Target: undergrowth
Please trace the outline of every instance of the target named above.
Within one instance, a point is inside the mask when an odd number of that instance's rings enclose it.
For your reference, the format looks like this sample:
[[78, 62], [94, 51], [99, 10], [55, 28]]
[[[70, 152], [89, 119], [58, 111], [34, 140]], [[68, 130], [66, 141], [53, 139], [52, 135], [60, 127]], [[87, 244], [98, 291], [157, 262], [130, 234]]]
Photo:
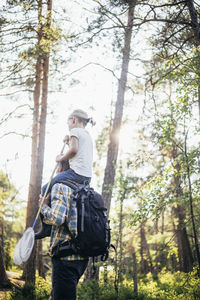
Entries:
[[[118, 286], [118, 292], [116, 292], [112, 279], [108, 277], [111, 281], [105, 284], [102, 279], [98, 282], [94, 280], [87, 280], [82, 283], [80, 283], [77, 289], [77, 300], [196, 300], [200, 299], [200, 278], [197, 277], [196, 270], [190, 273], [177, 272], [172, 274], [164, 270], [155, 277], [150, 274], [138, 280], [138, 294], [136, 295], [133, 290], [133, 281], [130, 279], [126, 279]], [[51, 285], [46, 281], [40, 277], [37, 277], [35, 287], [30, 284], [26, 284], [23, 289], [14, 291], [7, 293], [4, 299], [7, 300], [45, 300], [49, 299], [51, 289]]]

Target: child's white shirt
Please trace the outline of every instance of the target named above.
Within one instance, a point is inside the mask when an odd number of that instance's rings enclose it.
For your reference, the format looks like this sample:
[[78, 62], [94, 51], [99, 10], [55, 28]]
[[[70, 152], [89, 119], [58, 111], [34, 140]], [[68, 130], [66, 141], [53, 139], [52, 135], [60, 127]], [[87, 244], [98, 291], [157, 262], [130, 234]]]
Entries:
[[93, 152], [93, 145], [91, 137], [88, 131], [84, 128], [74, 128], [70, 130], [70, 137], [75, 136], [78, 140], [78, 151], [74, 157], [69, 160], [70, 168], [76, 172], [77, 174], [88, 177], [92, 177], [92, 172]]

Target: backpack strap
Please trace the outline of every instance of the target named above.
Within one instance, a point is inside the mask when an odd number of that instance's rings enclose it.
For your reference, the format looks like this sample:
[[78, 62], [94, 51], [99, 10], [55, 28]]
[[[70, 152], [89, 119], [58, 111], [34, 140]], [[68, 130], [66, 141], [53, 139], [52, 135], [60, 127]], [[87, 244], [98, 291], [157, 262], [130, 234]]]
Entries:
[[71, 256], [73, 254], [77, 254], [77, 248], [76, 248], [74, 243], [71, 241], [67, 241], [63, 243], [61, 243], [61, 242], [56, 245], [52, 250], [52, 257], [54, 258], [58, 258], [67, 256]]
[[76, 190], [78, 188], [79, 184], [74, 181], [66, 179], [67, 180], [56, 180], [55, 183], [61, 183], [68, 186], [69, 187], [74, 190]]
[[74, 190], [71, 195], [70, 198], [70, 208], [68, 214], [68, 223], [70, 222], [71, 214], [71, 209], [72, 211], [71, 204], [71, 200], [76, 200], [79, 196], [80, 194], [81, 198], [81, 208], [82, 212], [81, 217], [81, 232], [84, 232], [84, 224], [85, 206], [85, 200], [89, 195], [90, 191], [90, 187], [88, 182], [86, 181], [82, 184], [74, 184], [72, 181], [68, 180], [61, 180], [60, 183], [62, 183], [68, 186]]

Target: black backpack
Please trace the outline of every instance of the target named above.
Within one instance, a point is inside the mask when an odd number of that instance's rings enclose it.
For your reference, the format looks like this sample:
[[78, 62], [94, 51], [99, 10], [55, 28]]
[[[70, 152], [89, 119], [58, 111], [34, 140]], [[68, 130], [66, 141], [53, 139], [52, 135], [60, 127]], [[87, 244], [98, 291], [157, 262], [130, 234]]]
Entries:
[[[58, 183], [62, 183], [73, 189], [70, 199], [70, 204], [72, 200], [76, 200], [78, 222], [77, 224], [78, 228], [77, 229], [78, 233], [75, 237], [69, 230], [67, 224], [65, 224], [67, 230], [71, 237], [71, 240], [63, 243], [58, 244], [53, 250], [53, 257], [62, 257], [67, 256], [73, 254], [78, 254], [82, 256], [86, 256], [90, 257], [101, 256], [101, 260], [105, 261], [108, 257], [110, 245], [110, 232], [109, 221], [107, 218], [107, 210], [104, 206], [104, 202], [102, 196], [91, 188], [87, 182], [77, 185], [72, 182], [67, 180]], [[70, 220], [71, 208], [70, 206], [68, 217], [68, 224]]]

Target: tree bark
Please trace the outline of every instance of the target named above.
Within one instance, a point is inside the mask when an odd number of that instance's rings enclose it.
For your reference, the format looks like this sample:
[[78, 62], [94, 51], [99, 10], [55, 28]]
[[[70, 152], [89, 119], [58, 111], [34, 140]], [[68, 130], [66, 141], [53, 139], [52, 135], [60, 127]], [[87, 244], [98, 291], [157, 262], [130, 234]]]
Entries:
[[[152, 263], [149, 251], [149, 247], [147, 243], [145, 229], [145, 221], [143, 221], [140, 225], [140, 246], [141, 266], [141, 271], [143, 274], [147, 274], [150, 270], [152, 272], [153, 270]], [[147, 256], [149, 260], [149, 262], [148, 263]]]
[[[96, 266], [96, 270], [94, 272], [93, 267], [93, 262], [92, 258], [90, 258], [88, 264], [85, 274], [84, 279], [84, 281], [88, 279], [94, 279], [98, 281], [99, 279], [99, 268], [100, 267]], [[97, 263], [98, 262], [98, 258], [95, 258], [95, 263]]]
[[[200, 45], [200, 25], [198, 21], [198, 17], [197, 12], [194, 5], [194, 1], [192, 0], [186, 0], [186, 2], [189, 12], [191, 20], [192, 30], [193, 28], [194, 40], [197, 47]], [[200, 82], [198, 85], [198, 99], [199, 117], [199, 121], [200, 119]], [[200, 69], [198, 73], [199, 79], [200, 77]], [[200, 55], [200, 51], [198, 50], [197, 50], [199, 55]]]
[[192, 186], [190, 174], [191, 174], [189, 161], [187, 151], [187, 141], [185, 138], [185, 156], [186, 162], [187, 174], [188, 180], [189, 194], [190, 212], [191, 217], [192, 221], [192, 225], [194, 237], [195, 246], [196, 254], [198, 265], [198, 275], [200, 278], [200, 256], [199, 245], [197, 232], [195, 222], [194, 212], [193, 205], [193, 201]]
[[[154, 271], [156, 275], [159, 271], [159, 263], [160, 259], [159, 246], [157, 240], [155, 242], [155, 264]], [[159, 231], [158, 226], [158, 219], [156, 219], [155, 222], [154, 227], [155, 233], [157, 236]]]
[[120, 207], [119, 224], [119, 257], [118, 274], [118, 281], [117, 285], [119, 286], [119, 282], [120, 284], [122, 280], [122, 261], [123, 251], [122, 247], [123, 241], [123, 203], [126, 193], [126, 191], [125, 190], [121, 196], [120, 194]]
[[190, 272], [192, 269], [194, 260], [193, 259], [192, 253], [187, 233], [185, 225], [185, 207], [182, 205], [177, 205], [174, 209], [174, 214], [178, 221], [178, 224], [176, 228], [176, 232], [178, 245], [178, 247], [179, 267], [180, 271], [186, 272]]
[[162, 220], [161, 218], [162, 222], [161, 229], [161, 234], [164, 234], [165, 220], [165, 210], [163, 209], [161, 213], [161, 216]]
[[[190, 272], [192, 269], [194, 260], [193, 259], [191, 248], [188, 237], [185, 222], [186, 215], [185, 210], [185, 208], [183, 204], [178, 204], [173, 208], [174, 214], [178, 221], [178, 224], [175, 230], [176, 230], [178, 243], [178, 251], [179, 259], [180, 271], [186, 272]], [[174, 146], [173, 149], [174, 168], [176, 171], [174, 176], [174, 180], [173, 187], [175, 191], [175, 196], [178, 202], [178, 200], [180, 200], [183, 195], [183, 192], [181, 187], [180, 178], [177, 174], [180, 174], [181, 170], [181, 167], [178, 161], [177, 163], [176, 161], [178, 154], [176, 146]]]
[[134, 288], [134, 292], [137, 296], [138, 292], [138, 285], [137, 270], [137, 260], [135, 251], [133, 248], [132, 258], [133, 256], [133, 278]]
[[118, 293], [118, 247], [119, 241], [119, 237], [118, 235], [116, 242], [116, 248], [114, 262], [114, 275], [115, 273], [114, 280], [114, 285], [116, 293]]
[[42, 240], [38, 240], [37, 242], [36, 257], [36, 263], [39, 276], [44, 278], [45, 280], [45, 274], [43, 261], [42, 250]]
[[3, 255], [3, 250], [0, 242], [0, 287], [3, 288], [11, 287], [11, 284], [7, 276], [4, 264]]
[[[174, 236], [174, 240], [177, 245], [178, 245], [178, 238], [176, 230], [176, 228], [174, 220], [174, 208], [172, 208], [171, 213], [171, 220], [173, 228]], [[177, 258], [175, 254], [172, 254], [170, 257], [171, 265], [173, 270], [176, 272], [179, 270], [178, 265], [178, 263]], [[179, 251], [178, 252], [178, 258], [180, 262], [179, 255]], [[179, 247], [177, 248], [179, 249]]]
[[108, 147], [106, 169], [105, 167], [104, 180], [102, 190], [102, 195], [109, 213], [112, 194], [112, 190], [114, 182], [116, 165], [118, 153], [119, 143], [119, 134], [122, 121], [125, 91], [127, 80], [128, 67], [130, 58], [131, 42], [134, 14], [134, 10], [136, 5], [136, 1], [129, 1], [128, 17], [128, 21], [127, 25], [125, 29], [124, 42], [123, 55], [122, 62], [121, 75], [118, 83], [118, 87], [117, 100], [115, 106], [115, 113], [111, 131], [110, 136], [110, 141]]
[[[42, 75], [42, 59], [40, 55], [38, 55], [36, 64], [35, 85], [33, 97], [34, 105], [33, 119], [32, 132], [32, 142], [31, 165], [31, 171], [29, 184], [28, 201], [26, 220], [26, 228], [32, 226], [35, 218], [38, 207], [38, 202], [40, 191], [41, 185], [38, 190], [37, 182], [37, 178], [38, 172], [37, 173], [38, 149], [38, 145], [39, 123], [39, 106]], [[35, 265], [36, 261], [35, 257], [36, 253], [36, 249], [34, 245], [32, 253], [28, 261], [25, 263], [23, 277], [25, 278], [26, 282], [30, 282], [35, 283], [35, 270], [36, 266]], [[42, 26], [41, 22], [42, 16], [42, 0], [38, 0], [38, 24], [39, 22], [38, 29], [38, 41], [37, 46], [40, 50], [40, 44], [42, 37]]]
[[200, 26], [198, 22], [198, 18], [196, 10], [194, 5], [194, 1], [192, 0], [186, 0], [186, 2], [189, 12], [191, 20], [191, 23], [194, 35], [194, 39], [197, 47], [198, 46], [200, 45]]
[[[117, 100], [115, 106], [115, 113], [109, 139], [110, 139], [108, 147], [107, 158], [106, 166], [104, 174], [104, 179], [102, 189], [102, 196], [104, 200], [105, 205], [108, 210], [108, 214], [109, 216], [111, 198], [112, 196], [112, 190], [114, 183], [116, 163], [117, 161], [119, 142], [119, 137], [118, 137], [122, 121], [124, 101], [125, 92], [127, 80], [128, 68], [130, 57], [132, 29], [133, 27], [134, 11], [136, 4], [136, 0], [134, 0], [129, 3], [128, 20], [127, 25], [125, 29], [123, 54], [122, 61], [121, 74], [120, 78], [118, 82], [118, 87]], [[91, 271], [88, 271], [88, 274], [91, 274]]]
[[[199, 117], [199, 122], [200, 120], [200, 84], [199, 82], [198, 91], [198, 103]], [[199, 73], [199, 77], [200, 79], [200, 75]]]
[[[40, 0], [38, 2], [38, 46], [39, 52], [36, 65], [36, 74], [34, 94], [34, 106], [33, 125], [32, 132], [33, 130], [32, 141], [32, 156], [31, 173], [29, 186], [28, 205], [27, 210], [26, 227], [32, 226], [38, 209], [38, 202], [39, 196], [41, 189], [43, 166], [44, 157], [45, 139], [45, 129], [46, 125], [47, 105], [48, 84], [49, 62], [49, 56], [50, 50], [47, 46], [47, 50], [42, 49], [41, 42], [42, 38], [46, 39], [45, 38], [45, 32], [43, 32], [42, 15], [43, 2]], [[25, 265], [24, 271], [24, 275], [26, 282], [30, 282], [35, 283], [36, 255], [35, 247], [28, 261]], [[45, 27], [49, 29], [51, 25], [52, 0], [48, 0], [47, 5], [47, 14]], [[41, 104], [40, 101], [40, 95], [42, 94], [41, 99]]]

